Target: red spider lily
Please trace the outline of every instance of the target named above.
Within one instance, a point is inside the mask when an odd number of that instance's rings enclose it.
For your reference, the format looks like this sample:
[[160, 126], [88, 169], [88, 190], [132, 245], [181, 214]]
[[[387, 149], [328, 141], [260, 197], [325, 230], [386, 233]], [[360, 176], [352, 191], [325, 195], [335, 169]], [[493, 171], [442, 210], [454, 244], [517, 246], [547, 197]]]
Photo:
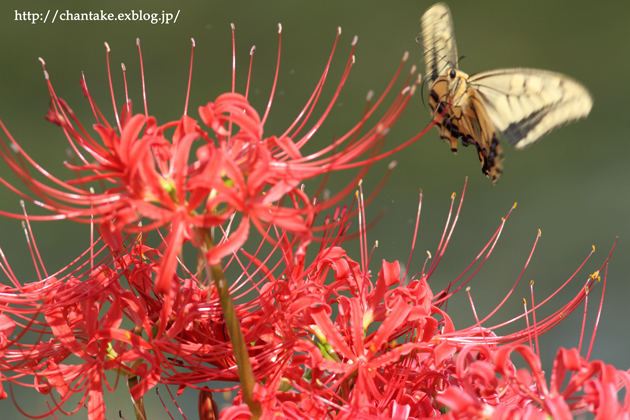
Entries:
[[[52, 104], [47, 119], [62, 128], [81, 163], [65, 165], [80, 175], [72, 181], [61, 181], [42, 168], [22, 150], [3, 125], [3, 129], [10, 141], [10, 147], [2, 140], [0, 154], [8, 165], [30, 190], [33, 196], [25, 194], [1, 178], [3, 184], [21, 196], [55, 214], [31, 217], [36, 220], [67, 218], [93, 220], [100, 224], [102, 237], [113, 252], [121, 252], [122, 231], [148, 231], [166, 225], [169, 229], [155, 285], [155, 292], [165, 296], [160, 312], [159, 337], [164, 333], [178, 283], [175, 271], [184, 242], [190, 241], [202, 251], [208, 275], [213, 275], [247, 400], [250, 406], [254, 382], [237, 316], [229, 294], [221, 265], [222, 259], [242, 246], [248, 237], [250, 222], [263, 233], [271, 226], [294, 234], [299, 240], [302, 251], [311, 239], [315, 213], [327, 205], [316, 206], [298, 185], [304, 180], [336, 170], [360, 166], [366, 169], [373, 162], [394, 152], [378, 154], [386, 135], [406, 106], [415, 89], [409, 83], [415, 71], [415, 65], [394, 102], [372, 128], [365, 129], [366, 123], [392, 88], [407, 58], [407, 53], [390, 84], [372, 108], [370, 95], [364, 116], [352, 129], [329, 146], [309, 156], [303, 157], [300, 150], [315, 134], [331, 110], [354, 62], [352, 53], [332, 100], [323, 113], [307, 132], [303, 133], [322, 91], [340, 34], [339, 29], [330, 58], [313, 94], [295, 120], [284, 133], [278, 136], [263, 136], [263, 128], [271, 106], [277, 80], [278, 68], [267, 110], [262, 118], [248, 103], [247, 96], [234, 91], [234, 67], [232, 90], [199, 109], [200, 118], [211, 130], [207, 131], [187, 115], [187, 102], [181, 120], [161, 125], [148, 112], [145, 100], [144, 115], [132, 115], [130, 100], [126, 98], [122, 113], [118, 114], [110, 73], [110, 87], [116, 123], [115, 128], [109, 124], [90, 96], [84, 78], [82, 86], [93, 110], [100, 143], [88, 133], [67, 104], [55, 93], [42, 60]], [[27, 168], [28, 163], [56, 186], [51, 186], [35, 179]], [[224, 240], [215, 243], [213, 228], [222, 228]], [[229, 235], [235, 216], [239, 226]], [[93, 184], [100, 184], [102, 192], [95, 194]], [[110, 49], [106, 42], [108, 68]], [[0, 212], [9, 217], [26, 217]], [[420, 137], [422, 133], [399, 148]], [[196, 139], [202, 143], [194, 148]]]
[[[618, 384], [627, 382], [626, 375], [597, 362], [587, 362], [577, 356], [577, 350], [563, 353], [557, 360], [550, 389], [544, 383], [537, 354], [518, 343], [547, 331], [545, 319], [509, 336], [498, 336], [478, 321], [466, 328], [457, 330], [443, 308], [448, 289], [434, 295], [428, 284], [436, 266], [416, 279], [401, 284], [399, 264], [383, 262], [377, 278], [372, 282], [369, 253], [363, 248], [361, 263], [353, 261], [340, 246], [347, 234], [350, 211], [343, 210], [329, 223], [320, 250], [309, 264], [305, 253], [298, 253], [299, 240], [278, 228], [274, 251], [268, 256], [236, 251], [225, 269], [236, 263], [244, 275], [230, 287], [245, 338], [257, 381], [253, 399], [262, 405], [262, 418], [381, 418], [404, 419], [440, 416], [444, 406], [450, 407], [449, 417], [478, 418], [487, 414], [532, 416], [588, 409], [599, 414], [604, 408], [620, 414], [628, 412], [628, 406], [617, 403]], [[106, 370], [138, 380], [130, 390], [135, 401], [157, 383], [172, 384], [182, 388], [214, 380], [239, 381], [216, 292], [193, 273], [177, 281], [180, 293], [173, 293], [168, 300], [153, 294], [154, 275], [161, 270], [161, 251], [149, 248], [140, 241], [121, 238], [121, 249], [113, 253], [93, 245], [93, 255], [35, 283], [22, 284], [13, 276], [6, 260], [2, 265], [14, 284], [0, 292], [4, 338], [0, 353], [0, 369], [13, 384], [31, 376], [38, 391], [52, 396], [52, 388], [62, 398], [53, 405], [57, 411], [73, 393], [83, 393], [90, 419], [104, 419], [103, 395]], [[223, 419], [250, 418], [251, 413], [239, 394], [233, 407], [220, 413]], [[516, 350], [525, 357], [532, 373], [514, 370], [509, 357]], [[565, 309], [565, 315], [588, 296], [581, 293]], [[25, 344], [27, 330], [41, 336], [32, 344]], [[435, 255], [443, 255], [449, 242], [448, 236], [440, 245]], [[577, 372], [562, 390], [566, 370]], [[364, 222], [359, 224], [362, 245], [367, 244]], [[122, 328], [124, 318], [132, 322], [132, 329]], [[485, 248], [491, 250], [500, 228]], [[596, 278], [589, 278], [589, 291], [596, 285]], [[282, 259], [271, 264], [275, 253]], [[358, 214], [363, 214], [361, 194]], [[17, 327], [22, 332], [9, 337]]]
[[[538, 358], [530, 348], [522, 345], [506, 345], [494, 350], [487, 347], [473, 345], [465, 348], [458, 354], [457, 369], [453, 376], [458, 383], [453, 383], [437, 399], [451, 410], [445, 418], [452, 419], [486, 418], [561, 419], [573, 419], [572, 413], [589, 411], [602, 419], [620, 419], [629, 417], [630, 407], [630, 398], [626, 397], [623, 406], [619, 401], [619, 387], [627, 389], [630, 385], [630, 375], [600, 361], [588, 362], [580, 356], [577, 349], [560, 349], [557, 354], [551, 375], [551, 388], [549, 389]], [[509, 358], [513, 352], [520, 353], [530, 369], [516, 369]], [[573, 372], [567, 384], [565, 376], [567, 372]]]
[[[35, 389], [47, 395], [53, 387], [60, 396], [59, 407], [75, 393], [84, 392], [83, 402], [87, 399], [88, 416], [92, 419], [103, 418], [105, 411], [102, 397], [104, 372], [110, 370], [130, 374], [141, 373], [143, 381], [129, 391], [136, 400], [157, 383], [161, 369], [154, 356], [149, 352], [153, 347], [138, 335], [120, 328], [125, 313], [130, 317], [130, 310], [137, 309], [138, 301], [130, 292], [123, 290], [114, 271], [106, 269], [96, 269], [85, 279], [76, 278], [70, 273], [61, 279], [51, 276], [39, 282], [11, 288], [4, 287], [2, 301], [7, 313], [23, 317], [28, 314], [35, 314], [30, 323], [26, 325], [19, 323], [23, 330], [18, 338], [6, 343], [2, 369], [12, 371], [15, 375], [7, 379], [13, 381], [25, 375], [33, 375], [35, 379]], [[32, 345], [21, 344], [18, 340], [26, 331], [38, 333], [41, 339]], [[76, 356], [81, 363], [62, 364], [69, 356]], [[50, 335], [54, 340], [42, 341], [41, 335]], [[36, 320], [37, 314], [44, 315], [44, 323]], [[136, 319], [142, 325], [149, 326], [148, 322]], [[143, 312], [137, 311], [133, 313], [142, 316]]]
[[[279, 135], [264, 136], [264, 126], [272, 103], [278, 70], [267, 109], [263, 118], [248, 104], [247, 97], [231, 90], [199, 109], [201, 120], [211, 130], [207, 131], [185, 113], [180, 120], [159, 125], [154, 117], [149, 117], [145, 101], [144, 114], [132, 115], [131, 102], [127, 99], [121, 115], [115, 113], [117, 124], [112, 128], [91, 98], [84, 79], [82, 85], [93, 109], [96, 122], [94, 128], [101, 140], [92, 137], [65, 102], [57, 96], [44, 69], [52, 101], [47, 118], [62, 128], [81, 164], [65, 163], [68, 168], [83, 175], [71, 181], [59, 180], [33, 161], [3, 127], [12, 148], [18, 152], [18, 159], [12, 155], [3, 140], [4, 150], [0, 150], [3, 159], [31, 191], [32, 195], [24, 194], [4, 180], [0, 181], [22, 197], [55, 214], [30, 217], [39, 220], [66, 218], [107, 223], [105, 233], [121, 229], [138, 231], [137, 221], [144, 218], [151, 222], [144, 224], [143, 231], [169, 224], [168, 248], [157, 285], [160, 293], [168, 290], [178, 254], [184, 241], [191, 240], [200, 241], [198, 230], [222, 226], [237, 214], [241, 215], [240, 225], [226, 240], [216, 244], [208, 251], [208, 258], [213, 265], [241, 246], [247, 239], [250, 221], [263, 233], [270, 224], [296, 234], [304, 243], [311, 238], [311, 228], [317, 208], [299, 186], [306, 179], [337, 170], [360, 166], [367, 170], [369, 164], [392, 153], [375, 154], [390, 129], [406, 106], [415, 88], [408, 85], [415, 66], [394, 101], [372, 128], [365, 128], [367, 120], [373, 115], [398, 78], [407, 53], [389, 85], [373, 106], [369, 105], [362, 119], [346, 133], [329, 145], [305, 157], [300, 151], [312, 138], [331, 111], [354, 62], [352, 51], [344, 73], [328, 106], [314, 123], [310, 121], [327, 77], [340, 32], [339, 30], [330, 58], [311, 97], [285, 132]], [[51, 186], [34, 179], [22, 162], [27, 162], [55, 185]], [[98, 193], [86, 187], [100, 185], [103, 191]], [[115, 112], [114, 91], [109, 77]], [[335, 203], [319, 205], [320, 210]], [[24, 217], [1, 212], [8, 217]], [[115, 228], [108, 224], [113, 220]]]
[[[418, 418], [439, 416], [441, 405], [453, 399], [472, 414], [470, 418], [480, 418], [491, 412], [482, 404], [475, 409], [475, 398], [459, 396], [462, 392], [477, 392], [482, 402], [496, 392], [502, 399], [496, 406], [497, 413], [516, 413], [515, 409], [532, 405], [523, 412], [527, 416], [545, 412], [535, 408], [539, 401], [531, 395], [522, 397], [523, 403], [512, 410], [513, 396], [523, 392], [519, 387], [507, 391], [508, 380], [498, 381], [494, 374], [506, 375], [478, 362], [468, 374], [464, 368], [471, 354], [481, 352], [469, 342], [480, 342], [487, 358], [502, 357], [503, 369], [508, 369], [512, 349], [526, 349], [518, 343], [548, 331], [548, 324], [564, 318], [556, 315], [510, 335], [497, 337], [492, 331], [498, 327], [482, 328], [479, 320], [468, 328], [456, 329], [446, 313], [440, 309], [451, 286], [434, 297], [427, 283], [429, 273], [405, 286], [399, 283], [398, 263], [384, 264], [374, 285], [364, 265], [353, 261], [338, 246], [322, 247], [317, 258], [309, 267], [285, 249], [287, 270], [282, 272], [283, 280], [277, 280], [259, 259], [254, 259], [274, 287], [265, 288], [260, 297], [266, 306], [260, 317], [269, 332], [259, 333], [260, 340], [254, 348], [261, 348], [265, 342], [277, 346], [274, 353], [258, 352], [256, 364], [268, 380], [263, 390], [259, 385], [256, 394], [263, 407], [263, 418]], [[220, 415], [226, 419], [245, 419], [251, 416], [245, 405], [236, 405]], [[565, 316], [588, 296], [581, 292], [562, 309]], [[540, 362], [536, 354], [528, 349], [533, 372], [540, 372]], [[489, 250], [482, 263], [486, 261], [502, 229], [503, 224], [485, 248]], [[466, 382], [467, 374], [475, 383], [461, 391], [458, 371]], [[589, 276], [586, 291], [596, 284], [597, 276]], [[440, 243], [437, 255], [443, 255], [449, 240]], [[330, 269], [335, 272], [332, 280], [325, 280]], [[329, 308], [333, 305], [339, 310], [336, 318]], [[330, 235], [333, 245], [340, 236]], [[530, 317], [540, 304], [525, 314]], [[339, 220], [339, 229], [343, 232], [345, 224]], [[570, 411], [579, 408], [578, 404], [570, 406]], [[376, 329], [368, 328], [374, 321]], [[488, 378], [484, 383], [481, 374]]]

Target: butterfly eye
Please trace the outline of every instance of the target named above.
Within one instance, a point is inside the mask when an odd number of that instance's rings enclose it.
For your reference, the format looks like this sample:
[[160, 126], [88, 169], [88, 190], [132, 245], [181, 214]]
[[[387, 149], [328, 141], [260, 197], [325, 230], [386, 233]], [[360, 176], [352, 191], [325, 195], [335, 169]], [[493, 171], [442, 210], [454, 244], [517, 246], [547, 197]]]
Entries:
[[456, 75], [456, 71], [453, 69], [451, 69], [449, 75], [451, 79], [454, 79]]

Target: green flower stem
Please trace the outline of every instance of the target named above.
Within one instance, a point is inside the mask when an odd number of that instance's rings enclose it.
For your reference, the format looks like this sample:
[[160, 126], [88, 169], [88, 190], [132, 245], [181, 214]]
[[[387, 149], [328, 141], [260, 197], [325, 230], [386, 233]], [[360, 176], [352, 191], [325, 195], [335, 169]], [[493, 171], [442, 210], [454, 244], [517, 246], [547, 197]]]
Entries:
[[208, 251], [214, 247], [214, 242], [211, 233], [206, 229], [201, 229], [204, 239], [200, 250], [205, 262], [206, 274], [213, 279], [216, 288], [218, 293], [221, 306], [235, 357], [244, 400], [252, 414], [252, 420], [258, 420], [262, 414], [262, 410], [260, 404], [253, 401], [253, 391], [255, 380], [245, 341], [229, 290], [221, 264], [214, 265], [210, 265], [206, 255]]
[[[143, 397], [133, 401], [135, 415], [137, 420], [145, 420], [147, 419], [143, 401]], [[127, 381], [128, 389], [131, 390], [133, 386], [137, 385], [139, 381], [137, 375], [127, 377]]]

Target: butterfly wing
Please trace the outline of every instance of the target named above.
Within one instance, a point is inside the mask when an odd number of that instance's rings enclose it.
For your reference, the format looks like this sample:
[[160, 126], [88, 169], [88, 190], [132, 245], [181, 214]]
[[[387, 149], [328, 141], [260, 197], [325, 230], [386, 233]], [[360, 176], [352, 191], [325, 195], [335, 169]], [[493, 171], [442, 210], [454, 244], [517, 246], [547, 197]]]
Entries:
[[[469, 88], [466, 94], [466, 107], [453, 108], [453, 112], [450, 118], [454, 121], [453, 125], [457, 125], [463, 145], [475, 144], [477, 150], [483, 173], [491, 179], [494, 185], [502, 173], [503, 169], [502, 163], [503, 157], [502, 149], [495, 128], [487, 111], [485, 104], [481, 99], [477, 91], [471, 88]], [[462, 116], [455, 122], [455, 118], [459, 112]]]
[[495, 128], [502, 133], [509, 143], [518, 149], [527, 147], [555, 128], [587, 116], [592, 108], [592, 97], [584, 86], [572, 79], [562, 74], [541, 70], [516, 68], [495, 70], [477, 74], [469, 77], [469, 86], [477, 92]]
[[497, 138], [496, 132], [482, 102], [475, 91], [468, 88], [465, 93], [457, 98], [451, 98], [448, 87], [449, 81], [447, 73], [452, 69], [457, 69], [457, 51], [451, 14], [447, 5], [443, 3], [437, 3], [425, 12], [421, 20], [425, 67], [425, 79], [429, 86], [429, 104], [432, 110], [432, 116], [435, 120], [443, 113], [448, 103], [452, 104], [443, 119], [436, 123], [441, 138], [449, 142], [452, 152], [457, 153], [457, 141], [461, 136], [464, 147], [475, 143], [481, 163], [483, 173], [490, 177], [494, 184], [502, 172], [502, 150]]
[[424, 52], [425, 70], [425, 78], [430, 88], [437, 78], [446, 74], [447, 70], [451, 68], [457, 68], [457, 50], [454, 35], [452, 18], [448, 6], [443, 3], [437, 3], [427, 10], [423, 15], [421, 19], [422, 31], [422, 40]]
[[[425, 65], [425, 80], [428, 85], [430, 94], [429, 99], [429, 104], [432, 110], [432, 115], [434, 119], [442, 113], [448, 101], [448, 82], [445, 76], [448, 70], [457, 66], [457, 52], [452, 19], [450, 10], [445, 3], [437, 3], [428, 9], [421, 18], [421, 31]], [[450, 141], [452, 151], [457, 152], [457, 140], [460, 134], [457, 126], [452, 124], [448, 114], [436, 126], [440, 133], [441, 138]]]

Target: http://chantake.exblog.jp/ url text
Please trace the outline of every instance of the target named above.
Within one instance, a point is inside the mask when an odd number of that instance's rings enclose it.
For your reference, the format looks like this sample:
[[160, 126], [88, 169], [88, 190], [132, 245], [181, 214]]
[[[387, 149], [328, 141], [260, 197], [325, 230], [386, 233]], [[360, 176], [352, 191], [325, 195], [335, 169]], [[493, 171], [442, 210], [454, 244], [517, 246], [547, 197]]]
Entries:
[[[100, 21], [123, 22], [140, 22], [154, 24], [167, 24], [176, 23], [180, 12], [178, 9], [176, 13], [165, 12], [163, 9], [161, 13], [152, 13], [141, 10], [132, 10], [125, 12], [114, 13], [103, 10], [84, 12], [72, 12], [68, 10], [49, 10], [43, 13], [15, 10], [15, 15], [14, 20], [28, 22], [32, 24], [41, 23], [71, 22]], [[51, 16], [51, 12], [55, 13]]]

